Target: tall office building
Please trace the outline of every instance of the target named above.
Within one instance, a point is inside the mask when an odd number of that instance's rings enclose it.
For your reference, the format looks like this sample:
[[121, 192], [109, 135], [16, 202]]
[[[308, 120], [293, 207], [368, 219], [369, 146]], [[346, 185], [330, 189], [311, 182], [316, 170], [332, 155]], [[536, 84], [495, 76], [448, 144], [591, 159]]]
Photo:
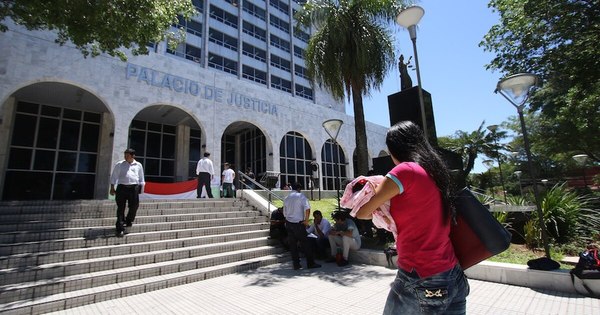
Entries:
[[[127, 63], [107, 55], [87, 59], [72, 45], [59, 46], [54, 42], [56, 34], [48, 31], [29, 31], [8, 21], [9, 31], [0, 34], [0, 153], [0, 192], [2, 200], [21, 200], [102, 199], [108, 196], [109, 176], [115, 162], [123, 158], [123, 151], [132, 146], [137, 152], [136, 158], [144, 164], [147, 182], [176, 182], [194, 178], [196, 161], [208, 150], [219, 174], [223, 163], [230, 162], [236, 170], [252, 169], [259, 177], [267, 171], [281, 172], [280, 183], [301, 182], [307, 187], [313, 174], [312, 161], [318, 165], [317, 182], [323, 190], [335, 189], [335, 178], [353, 177], [354, 119], [346, 114], [344, 103], [335, 100], [325, 91], [310, 85], [303, 56], [311, 30], [295, 29], [293, 16], [303, 1], [279, 0], [192, 0], [198, 13], [187, 21], [182, 19], [172, 27], [185, 29], [187, 39], [172, 51], [164, 42], [150, 43], [151, 51], [148, 56], [129, 56]], [[367, 122], [370, 157], [376, 157], [385, 149], [384, 136], [387, 128]], [[344, 123], [337, 144], [330, 141], [321, 124], [331, 118], [343, 119]]]

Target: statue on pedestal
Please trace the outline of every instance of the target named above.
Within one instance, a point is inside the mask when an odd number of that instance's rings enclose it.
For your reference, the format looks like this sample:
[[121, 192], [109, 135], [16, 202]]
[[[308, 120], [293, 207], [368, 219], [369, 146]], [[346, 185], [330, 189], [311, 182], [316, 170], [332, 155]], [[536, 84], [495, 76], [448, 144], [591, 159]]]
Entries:
[[408, 67], [412, 58], [411, 56], [405, 64], [404, 59], [404, 57], [402, 53], [399, 58], [399, 62], [398, 64], [400, 77], [401, 87], [401, 91], [413, 87], [412, 81], [408, 73]]

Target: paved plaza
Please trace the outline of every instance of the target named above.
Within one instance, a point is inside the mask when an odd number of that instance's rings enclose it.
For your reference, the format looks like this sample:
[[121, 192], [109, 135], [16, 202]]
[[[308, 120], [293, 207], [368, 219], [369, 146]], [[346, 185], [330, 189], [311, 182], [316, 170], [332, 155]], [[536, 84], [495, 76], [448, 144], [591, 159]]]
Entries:
[[[333, 264], [323, 264], [323, 268], [297, 271], [292, 270], [291, 263], [282, 263], [248, 271], [151, 292], [112, 300], [57, 312], [52, 314], [223, 314], [231, 315], [244, 314], [353, 314], [361, 315], [381, 314], [389, 289], [389, 285], [395, 275], [395, 271], [384, 267], [368, 265], [352, 265], [341, 268]], [[557, 314], [596, 315], [600, 314], [600, 300], [577, 295], [474, 280], [470, 280], [471, 292], [467, 301], [467, 315], [518, 315]]]

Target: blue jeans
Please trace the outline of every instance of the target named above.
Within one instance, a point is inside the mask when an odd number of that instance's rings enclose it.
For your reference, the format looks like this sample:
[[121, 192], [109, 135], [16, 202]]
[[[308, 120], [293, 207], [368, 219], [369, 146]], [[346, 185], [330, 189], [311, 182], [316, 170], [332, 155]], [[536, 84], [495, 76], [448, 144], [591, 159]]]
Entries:
[[453, 269], [424, 278], [419, 278], [416, 271], [410, 272], [399, 270], [388, 295], [383, 314], [453, 314], [466, 314], [466, 297], [469, 293], [469, 285], [461, 267], [457, 264]]

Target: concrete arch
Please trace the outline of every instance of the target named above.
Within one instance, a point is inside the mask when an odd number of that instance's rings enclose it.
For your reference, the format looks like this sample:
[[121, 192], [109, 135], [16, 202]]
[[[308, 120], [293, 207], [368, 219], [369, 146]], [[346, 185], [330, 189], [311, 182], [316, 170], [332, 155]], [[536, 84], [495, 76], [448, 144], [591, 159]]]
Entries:
[[[14, 130], [17, 107], [20, 102], [35, 104], [42, 112], [32, 114], [40, 119], [45, 116], [44, 112], [45, 108], [61, 108], [84, 112], [96, 113], [100, 115], [97, 122], [98, 128], [97, 151], [91, 153], [95, 156], [95, 171], [92, 176], [89, 172], [84, 182], [68, 183], [63, 180], [58, 180], [58, 169], [53, 167], [45, 174], [53, 174], [50, 180], [41, 185], [48, 185], [47, 196], [36, 196], [33, 189], [30, 198], [24, 195], [20, 197], [16, 196], [10, 197], [11, 192], [5, 193], [5, 180], [9, 171], [10, 154], [0, 155], [1, 174], [0, 179], [0, 190], [2, 194], [2, 199], [13, 198], [69, 199], [74, 198], [81, 199], [106, 198], [108, 191], [108, 179], [111, 168], [111, 157], [115, 119], [114, 114], [108, 104], [96, 90], [78, 83], [65, 80], [53, 79], [45, 79], [19, 83], [0, 103], [1, 115], [1, 126], [0, 147], [5, 152], [10, 152], [11, 138]], [[37, 172], [35, 167], [23, 169], [23, 171], [33, 175]], [[76, 185], [71, 194], [65, 193], [65, 186]], [[55, 147], [46, 152], [54, 152], [55, 159], [59, 147]], [[62, 121], [62, 117], [56, 116], [50, 118], [55, 121]], [[72, 177], [77, 177], [80, 171], [71, 171]], [[63, 137], [70, 135], [64, 132]], [[38, 130], [33, 132], [43, 132]], [[57, 128], [56, 132], [60, 132]]]
[[[287, 135], [291, 134], [302, 138], [308, 146], [310, 150], [310, 156], [304, 155], [303, 163], [299, 166], [297, 160], [292, 171], [290, 170], [288, 165], [280, 165], [281, 174], [283, 178], [280, 179], [280, 183], [282, 187], [288, 182], [290, 183], [297, 182], [301, 182], [306, 189], [308, 187], [312, 176], [312, 170], [310, 163], [315, 159], [320, 160], [320, 155], [315, 155], [321, 152], [316, 150], [314, 145], [306, 134], [294, 130], [290, 130], [283, 135], [279, 141], [278, 154], [281, 149], [281, 145], [285, 145], [283, 141]], [[288, 158], [288, 163], [292, 164], [292, 158]], [[283, 157], [279, 156], [280, 160]], [[293, 158], [297, 159], [297, 157]]]
[[[184, 105], [166, 102], [155, 102], [145, 106], [132, 116], [130, 122], [126, 122], [128, 129], [128, 144], [143, 148], [133, 148], [138, 150], [144, 165], [147, 181], [174, 182], [188, 180], [195, 177], [195, 168], [193, 164], [199, 160], [205, 148], [207, 130], [202, 125], [197, 118]], [[145, 142], [135, 136], [133, 130], [141, 127], [134, 125], [134, 121], [175, 127], [170, 133], [162, 133], [163, 137], [158, 140], [163, 145], [164, 138], [174, 138], [173, 143], [168, 142], [168, 156], [156, 156], [151, 157], [147, 156], [148, 147], [152, 147], [156, 150], [155, 143]], [[193, 141], [196, 145], [192, 146], [193, 130], [200, 130], [201, 137], [199, 141]], [[152, 168], [157, 168], [156, 163], [166, 164], [173, 167], [165, 169], [161, 166], [159, 171]], [[144, 128], [137, 130], [135, 134], [146, 132]], [[115, 149], [115, 153], [120, 152]]]
[[[272, 170], [273, 160], [273, 144], [271, 139], [264, 128], [258, 124], [248, 120], [238, 120], [228, 124], [222, 132], [220, 145], [222, 154], [214, 159], [219, 163], [215, 165], [215, 170], [220, 169], [219, 175], [223, 169], [223, 164], [229, 161], [233, 170], [245, 172], [249, 167], [255, 175], [258, 181], [266, 171]], [[234, 183], [236, 187], [240, 187], [239, 178], [237, 176]]]

